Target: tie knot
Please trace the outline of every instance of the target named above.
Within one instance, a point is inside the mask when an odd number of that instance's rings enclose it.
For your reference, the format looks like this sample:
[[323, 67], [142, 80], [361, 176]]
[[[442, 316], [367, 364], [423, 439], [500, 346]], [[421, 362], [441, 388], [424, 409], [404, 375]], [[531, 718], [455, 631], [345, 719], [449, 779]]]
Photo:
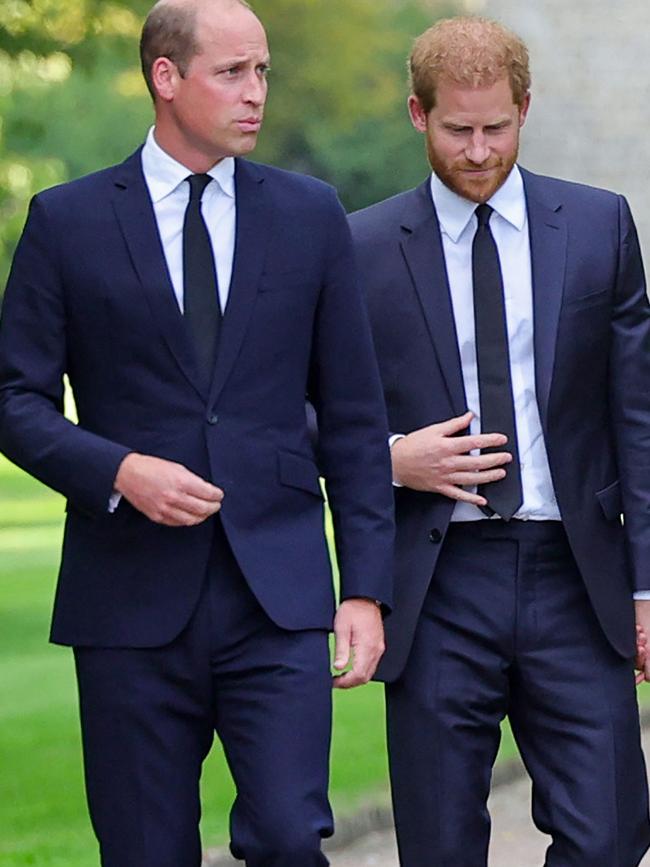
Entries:
[[187, 177], [190, 188], [190, 201], [198, 199], [200, 202], [205, 189], [212, 179], [208, 174], [195, 174]]
[[493, 212], [493, 208], [486, 204], [481, 204], [475, 209], [475, 213], [477, 217], [478, 223], [479, 228], [483, 228], [488, 226], [491, 215]]

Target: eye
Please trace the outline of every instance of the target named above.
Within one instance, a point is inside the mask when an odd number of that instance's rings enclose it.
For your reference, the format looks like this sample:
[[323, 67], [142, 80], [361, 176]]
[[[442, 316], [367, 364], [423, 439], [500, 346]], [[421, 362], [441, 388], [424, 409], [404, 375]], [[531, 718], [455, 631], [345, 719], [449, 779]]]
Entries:
[[486, 132], [491, 133], [500, 133], [506, 131], [510, 126], [510, 122], [503, 122], [505, 123], [496, 124], [486, 127]]
[[266, 77], [269, 73], [271, 69], [270, 65], [266, 64], [260, 64], [257, 68], [258, 73], [263, 76]]

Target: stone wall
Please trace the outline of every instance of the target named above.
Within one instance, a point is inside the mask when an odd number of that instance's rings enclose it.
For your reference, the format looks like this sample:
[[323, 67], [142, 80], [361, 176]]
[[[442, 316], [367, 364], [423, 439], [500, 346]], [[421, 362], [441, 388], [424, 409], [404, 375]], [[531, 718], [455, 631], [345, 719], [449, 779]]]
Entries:
[[531, 112], [522, 136], [521, 163], [532, 170], [615, 190], [628, 196], [638, 226], [646, 261], [650, 264], [650, 39], [650, 3], [646, 0], [464, 0], [466, 10], [498, 19], [521, 35], [530, 47], [533, 80]]

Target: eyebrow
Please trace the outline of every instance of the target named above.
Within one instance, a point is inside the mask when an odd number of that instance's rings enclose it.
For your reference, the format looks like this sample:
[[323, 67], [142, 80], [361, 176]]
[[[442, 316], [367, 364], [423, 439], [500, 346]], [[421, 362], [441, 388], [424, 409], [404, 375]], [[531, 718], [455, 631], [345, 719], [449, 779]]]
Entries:
[[[226, 68], [248, 62], [253, 59], [247, 55], [241, 55], [236, 57], [232, 57], [214, 64], [220, 68]], [[270, 64], [270, 55], [266, 55], [263, 59], [258, 62], [265, 64]]]
[[[470, 123], [466, 123], [461, 121], [447, 120], [443, 120], [442, 124], [444, 127], [462, 130], [467, 129], [473, 129], [475, 125]], [[506, 126], [512, 124], [512, 118], [508, 117], [480, 125], [484, 128], [497, 128]]]

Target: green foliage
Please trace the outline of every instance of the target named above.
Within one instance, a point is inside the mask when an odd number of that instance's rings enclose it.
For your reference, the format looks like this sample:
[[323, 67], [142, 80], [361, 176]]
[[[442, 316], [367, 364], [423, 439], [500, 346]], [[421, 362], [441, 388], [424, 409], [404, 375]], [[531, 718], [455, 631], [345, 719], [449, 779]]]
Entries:
[[[267, 27], [272, 54], [271, 89], [264, 130], [255, 156], [259, 160], [317, 175], [336, 185], [347, 208], [355, 209], [418, 182], [427, 171], [421, 139], [412, 130], [405, 110], [406, 84], [405, 61], [412, 38], [441, 14], [453, 11], [453, 0], [256, 0], [254, 7]], [[143, 16], [151, 5], [149, 0], [3, 0], [0, 4], [0, 293], [4, 284], [11, 256], [21, 230], [30, 196], [40, 189], [120, 161], [141, 142], [152, 119], [151, 104], [140, 75], [137, 44]]]
[[[87, 818], [82, 773], [81, 749], [72, 657], [68, 650], [47, 644], [48, 624], [60, 550], [63, 516], [63, 499], [0, 458], [0, 682], [3, 686], [3, 700], [0, 704], [0, 837], [0, 863], [5, 867], [85, 867], [96, 862], [96, 844]], [[334, 733], [332, 753], [331, 793], [335, 812], [339, 816], [364, 803], [388, 802], [382, 687], [377, 683], [362, 688], [334, 693]], [[222, 845], [227, 841], [228, 813], [235, 792], [219, 745], [214, 748], [205, 764], [202, 783], [203, 816], [202, 829], [205, 846]], [[507, 727], [500, 757], [510, 757], [516, 750]]]
[[[96, 862], [96, 846], [86, 813], [72, 656], [68, 650], [47, 644], [48, 623], [60, 548], [64, 501], [0, 457], [0, 676], [4, 699], [0, 705], [0, 828], [0, 862], [7, 867], [85, 867]], [[360, 690], [335, 693], [335, 734], [332, 765], [332, 796], [339, 814], [362, 801], [386, 798], [386, 764], [383, 729], [382, 689], [376, 684]], [[203, 834], [206, 845], [222, 845], [227, 841], [228, 813], [235, 792], [220, 747], [214, 748], [205, 765], [202, 784], [204, 810]]]

